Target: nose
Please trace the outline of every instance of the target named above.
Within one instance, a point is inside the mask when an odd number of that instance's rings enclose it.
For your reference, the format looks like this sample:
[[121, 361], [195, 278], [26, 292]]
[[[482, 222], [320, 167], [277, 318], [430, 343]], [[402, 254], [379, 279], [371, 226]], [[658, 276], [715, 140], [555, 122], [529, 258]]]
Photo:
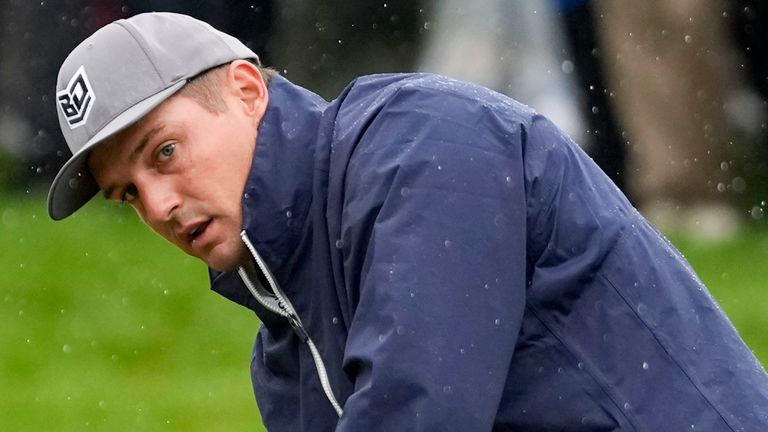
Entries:
[[141, 205], [141, 214], [143, 219], [149, 224], [160, 224], [165, 223], [171, 220], [175, 210], [181, 207], [181, 195], [176, 186], [172, 181], [156, 177], [151, 177], [142, 182], [143, 184], [137, 186], [139, 193], [139, 198]]

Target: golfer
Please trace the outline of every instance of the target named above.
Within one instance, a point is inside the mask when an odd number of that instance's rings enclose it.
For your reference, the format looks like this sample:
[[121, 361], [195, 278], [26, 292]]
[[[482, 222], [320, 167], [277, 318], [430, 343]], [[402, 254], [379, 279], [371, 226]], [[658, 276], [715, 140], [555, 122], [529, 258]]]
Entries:
[[47, 205], [52, 219], [64, 219], [99, 193], [109, 200], [129, 203], [152, 230], [209, 266], [212, 289], [255, 312], [262, 322], [252, 355], [252, 382], [264, 422], [270, 431], [768, 431], [768, 376], [680, 253], [649, 224], [586, 155], [550, 121], [525, 106], [482, 87], [425, 74], [388, 74], [357, 78], [331, 103], [259, 65], [257, 56], [236, 39], [188, 16], [153, 12], [110, 23], [73, 49], [59, 71], [56, 100], [62, 132], [73, 154], [52, 183]]

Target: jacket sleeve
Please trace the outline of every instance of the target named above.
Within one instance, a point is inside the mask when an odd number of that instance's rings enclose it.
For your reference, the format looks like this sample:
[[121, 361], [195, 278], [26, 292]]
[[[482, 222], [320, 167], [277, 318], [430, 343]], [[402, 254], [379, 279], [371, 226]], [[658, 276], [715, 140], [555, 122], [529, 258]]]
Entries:
[[496, 111], [467, 98], [403, 90], [384, 107], [361, 135], [346, 174], [341, 239], [345, 246], [345, 283], [355, 307], [345, 351], [344, 369], [354, 382], [354, 391], [347, 399], [336, 431], [362, 431], [443, 430], [490, 431], [501, 399], [521, 323], [525, 302], [526, 260], [526, 207], [522, 163], [522, 130], [520, 123], [499, 117]]

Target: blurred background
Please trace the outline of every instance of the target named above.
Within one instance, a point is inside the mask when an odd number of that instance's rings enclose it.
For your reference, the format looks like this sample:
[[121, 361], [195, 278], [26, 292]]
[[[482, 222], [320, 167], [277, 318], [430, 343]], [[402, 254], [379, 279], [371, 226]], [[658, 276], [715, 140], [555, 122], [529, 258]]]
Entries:
[[429, 71], [476, 82], [522, 101], [550, 117], [582, 146], [631, 199], [685, 254], [763, 363], [768, 362], [768, 303], [763, 290], [768, 271], [762, 263], [768, 255], [768, 100], [767, 3], [756, 0], [685, 0], [630, 2], [602, 0], [420, 0], [369, 1], [315, 0], [228, 1], [76, 0], [46, 1], [0, 0], [0, 343], [0, 430], [139, 430], [259, 430], [260, 421], [251, 391], [248, 367], [258, 320], [249, 312], [209, 291], [205, 267], [177, 251], [143, 228], [131, 209], [95, 201], [71, 218], [55, 223], [48, 219], [44, 201], [49, 183], [70, 154], [59, 132], [54, 103], [55, 74], [68, 52], [92, 32], [113, 20], [151, 10], [189, 13], [241, 39], [286, 77], [331, 99], [355, 76], [371, 73]]

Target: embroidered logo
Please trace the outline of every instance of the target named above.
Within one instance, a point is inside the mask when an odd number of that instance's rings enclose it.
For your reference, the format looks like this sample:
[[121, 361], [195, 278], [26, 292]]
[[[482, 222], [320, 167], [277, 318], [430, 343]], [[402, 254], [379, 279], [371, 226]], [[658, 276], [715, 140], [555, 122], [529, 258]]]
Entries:
[[65, 89], [58, 91], [56, 95], [59, 106], [66, 118], [71, 129], [74, 129], [85, 124], [92, 107], [95, 100], [95, 95], [92, 89], [83, 65], [76, 72], [67, 85]]

